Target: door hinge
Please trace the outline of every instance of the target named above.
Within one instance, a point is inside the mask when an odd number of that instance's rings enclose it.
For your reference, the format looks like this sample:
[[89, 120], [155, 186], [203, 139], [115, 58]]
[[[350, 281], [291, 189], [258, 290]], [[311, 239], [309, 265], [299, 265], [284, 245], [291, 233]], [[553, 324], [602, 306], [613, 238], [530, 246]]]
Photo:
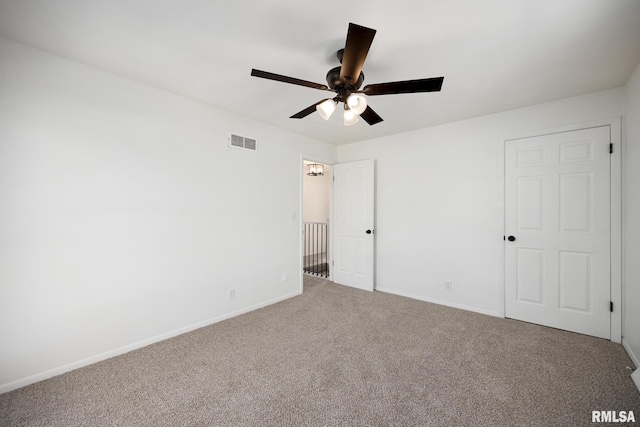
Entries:
[[610, 143], [610, 153], [613, 153], [613, 143]]
[[614, 302], [610, 301], [610, 312], [613, 312], [613, 303]]
[[334, 266], [334, 260], [332, 260], [332, 266]]

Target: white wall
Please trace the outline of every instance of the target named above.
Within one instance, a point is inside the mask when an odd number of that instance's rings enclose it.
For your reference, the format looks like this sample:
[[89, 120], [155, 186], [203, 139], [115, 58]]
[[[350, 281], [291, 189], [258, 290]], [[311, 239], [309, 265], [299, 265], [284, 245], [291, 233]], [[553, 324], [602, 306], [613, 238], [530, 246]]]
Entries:
[[[624, 89], [620, 88], [434, 127], [359, 143], [338, 147], [338, 162], [376, 158], [377, 171], [376, 214], [376, 289], [495, 315], [499, 312], [499, 277], [500, 249], [503, 244], [498, 219], [499, 136], [622, 115], [624, 110]], [[444, 290], [444, 280], [453, 280], [453, 291]]]
[[[300, 218], [300, 152], [334, 160], [335, 147], [305, 138], [0, 38], [0, 393], [44, 378], [300, 292], [299, 221], [292, 221], [292, 211]], [[228, 148], [228, 132], [259, 138], [258, 154]], [[236, 300], [227, 301], [227, 289], [236, 288]]]
[[640, 367], [640, 228], [640, 88], [640, 64], [626, 85], [626, 115], [625, 119], [626, 133], [626, 142], [623, 160], [624, 172], [624, 211], [623, 215], [624, 233], [624, 256], [623, 267], [624, 283], [623, 290], [624, 294], [623, 343], [634, 360], [636, 367]]
[[[330, 214], [330, 195], [332, 179], [331, 165], [324, 165], [324, 176], [310, 176], [305, 173], [303, 176], [303, 222], [329, 222]], [[305, 171], [307, 170], [306, 165], [312, 162], [304, 161]]]
[[[0, 392], [5, 391], [300, 292], [299, 222], [290, 219], [300, 206], [300, 152], [334, 160], [336, 148], [57, 57], [0, 38], [0, 311]], [[492, 314], [498, 313], [498, 207], [498, 136], [624, 114], [625, 90], [621, 88], [340, 147], [337, 151], [340, 162], [372, 158], [377, 159], [377, 285], [379, 289]], [[637, 166], [640, 161], [640, 73], [637, 69], [626, 89], [625, 332], [625, 346], [640, 354], [640, 270], [636, 261], [640, 255], [640, 201], [635, 184], [640, 178]], [[249, 153], [227, 148], [228, 132], [259, 138], [260, 152]], [[236, 288], [236, 300], [227, 302], [227, 289]], [[453, 292], [444, 291], [444, 280], [453, 280]]]

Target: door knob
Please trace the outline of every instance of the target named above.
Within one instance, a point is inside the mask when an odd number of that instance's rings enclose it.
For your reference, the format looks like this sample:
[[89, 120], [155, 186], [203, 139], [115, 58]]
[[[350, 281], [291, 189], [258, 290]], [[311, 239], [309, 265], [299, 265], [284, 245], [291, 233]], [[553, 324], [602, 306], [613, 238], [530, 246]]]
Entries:
[[508, 236], [508, 238], [507, 239], [511, 242], [515, 241], [517, 239], [513, 236]]
[[370, 230], [366, 230], [366, 234], [372, 234], [372, 230], [368, 229]]

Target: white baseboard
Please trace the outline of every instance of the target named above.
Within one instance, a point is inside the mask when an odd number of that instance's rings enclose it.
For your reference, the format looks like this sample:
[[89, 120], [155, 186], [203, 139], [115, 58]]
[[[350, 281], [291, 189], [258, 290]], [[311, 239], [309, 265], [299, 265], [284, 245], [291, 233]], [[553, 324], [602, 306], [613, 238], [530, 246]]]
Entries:
[[624, 338], [623, 337], [622, 342], [623, 346], [633, 363], [637, 369], [631, 374], [631, 377], [638, 390], [640, 391], [640, 361], [637, 356], [633, 351]]
[[623, 337], [622, 342], [623, 348], [625, 349], [630, 358], [634, 364], [636, 368], [640, 368], [640, 359], [638, 359], [638, 355], [635, 354], [625, 339]]
[[638, 368], [632, 373], [631, 377], [635, 384], [638, 390], [640, 391], [640, 368]]
[[413, 294], [390, 289], [384, 288], [380, 288], [376, 287], [376, 291], [384, 292], [423, 301], [436, 304], [464, 310], [474, 312], [491, 316], [496, 317], [503, 317], [496, 311], [492, 311], [450, 302], [446, 301], [429, 298], [422, 296]]
[[200, 322], [165, 333], [121, 347], [86, 358], [30, 376], [0, 385], [0, 394], [4, 393], [77, 369], [150, 345], [209, 325], [274, 304], [301, 294], [301, 290], [264, 302], [228, 313]]

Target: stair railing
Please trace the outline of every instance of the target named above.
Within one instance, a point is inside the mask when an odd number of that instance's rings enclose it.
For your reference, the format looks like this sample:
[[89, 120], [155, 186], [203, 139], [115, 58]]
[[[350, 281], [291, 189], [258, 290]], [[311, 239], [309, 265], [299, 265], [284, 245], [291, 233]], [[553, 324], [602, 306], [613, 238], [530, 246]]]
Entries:
[[303, 222], [304, 243], [303, 254], [303, 271], [308, 274], [326, 278], [329, 276], [329, 267], [327, 254], [328, 252], [328, 223], [314, 222]]

